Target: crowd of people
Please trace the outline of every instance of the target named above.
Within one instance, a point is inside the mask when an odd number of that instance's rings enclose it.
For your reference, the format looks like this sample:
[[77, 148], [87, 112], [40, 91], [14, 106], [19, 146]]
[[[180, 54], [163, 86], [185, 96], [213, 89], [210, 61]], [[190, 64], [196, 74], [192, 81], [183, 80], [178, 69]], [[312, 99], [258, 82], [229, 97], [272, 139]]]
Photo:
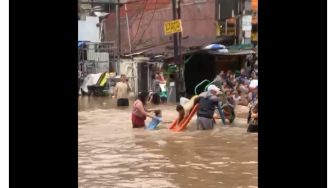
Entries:
[[244, 68], [240, 69], [240, 74], [236, 75], [232, 71], [228, 70], [226, 73], [222, 71], [217, 75], [213, 81], [213, 84], [220, 88], [225, 94], [227, 98], [227, 99], [232, 106], [241, 105], [248, 106], [248, 104], [256, 98], [258, 94], [258, 75], [257, 71], [253, 71], [251, 74], [247, 74]]
[[237, 105], [249, 106], [249, 112], [248, 123], [249, 125], [248, 132], [258, 132], [258, 120], [257, 122], [258, 116], [258, 67], [256, 63], [252, 70], [246, 71], [243, 67], [237, 75], [230, 70], [226, 72], [222, 70], [218, 74], [213, 81], [213, 84], [217, 86], [224, 93], [225, 97], [225, 103], [229, 106], [235, 109]]
[[[190, 103], [186, 102], [184, 106], [180, 104], [176, 107], [176, 109], [179, 115], [179, 120], [182, 120], [194, 104], [199, 102], [199, 108], [197, 112], [197, 129], [203, 130], [212, 129], [214, 126], [214, 119], [219, 118], [215, 112], [216, 107], [225, 104], [233, 109], [233, 112], [237, 105], [249, 106], [249, 112], [247, 120], [249, 126], [247, 130], [249, 132], [258, 132], [258, 68], [256, 64], [252, 70], [247, 71], [243, 68], [237, 74], [230, 70], [226, 71], [221, 70], [206, 91], [202, 93], [197, 97], [192, 99]], [[156, 73], [153, 79], [151, 90], [148, 92], [142, 92], [138, 95], [138, 99], [133, 103], [132, 110], [132, 120], [133, 128], [140, 128], [145, 127], [146, 116], [152, 118], [149, 128], [154, 128], [161, 122], [168, 122], [162, 120], [161, 110], [152, 111], [145, 108], [146, 103], [151, 102], [157, 105], [163, 99], [159, 94], [163, 92], [159, 84], [167, 84], [162, 74]], [[130, 88], [125, 75], [121, 75], [121, 81], [116, 84], [114, 96], [117, 100], [117, 106], [129, 106], [128, 95]], [[225, 101], [218, 97], [219, 93], [224, 94]], [[154, 115], [150, 114], [155, 111]]]

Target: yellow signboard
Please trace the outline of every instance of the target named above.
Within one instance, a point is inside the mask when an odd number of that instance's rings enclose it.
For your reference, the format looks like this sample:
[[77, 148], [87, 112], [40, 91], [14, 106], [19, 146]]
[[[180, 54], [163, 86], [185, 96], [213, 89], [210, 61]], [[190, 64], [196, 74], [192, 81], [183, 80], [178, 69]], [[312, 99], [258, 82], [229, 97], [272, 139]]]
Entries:
[[216, 24], [216, 36], [221, 36], [221, 27], [217, 21]]
[[165, 22], [164, 25], [164, 29], [165, 35], [169, 35], [175, 33], [182, 32], [182, 23], [180, 19], [176, 20], [174, 20]]

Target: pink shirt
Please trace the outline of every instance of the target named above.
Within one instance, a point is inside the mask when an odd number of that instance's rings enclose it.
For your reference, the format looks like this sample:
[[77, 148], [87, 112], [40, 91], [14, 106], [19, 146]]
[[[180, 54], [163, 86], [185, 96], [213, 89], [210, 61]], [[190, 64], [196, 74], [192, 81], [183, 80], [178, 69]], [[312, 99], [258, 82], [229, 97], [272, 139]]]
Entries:
[[142, 102], [139, 99], [135, 101], [132, 109], [132, 113], [139, 117], [146, 117], [146, 114], [148, 113], [146, 113]]
[[141, 126], [145, 126], [146, 114], [146, 113], [143, 106], [142, 102], [140, 100], [136, 100], [133, 105], [132, 112], [132, 121], [133, 125]]

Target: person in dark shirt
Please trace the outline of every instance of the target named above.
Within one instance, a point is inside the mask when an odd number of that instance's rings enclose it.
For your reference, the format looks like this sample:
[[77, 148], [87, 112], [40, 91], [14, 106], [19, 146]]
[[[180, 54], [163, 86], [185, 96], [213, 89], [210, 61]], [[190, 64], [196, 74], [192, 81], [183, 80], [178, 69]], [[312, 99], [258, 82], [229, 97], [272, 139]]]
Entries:
[[216, 86], [214, 85], [210, 85], [207, 92], [204, 92], [199, 95], [200, 98], [199, 103], [199, 108], [197, 114], [197, 129], [200, 130], [206, 130], [213, 129], [215, 123], [214, 118], [213, 120], [214, 116], [215, 109], [219, 102], [219, 98], [215, 95], [221, 90]]
[[238, 81], [240, 83], [244, 83], [247, 79], [248, 81], [248, 77], [246, 72], [244, 68], [243, 67], [240, 71], [240, 76], [239, 74]]

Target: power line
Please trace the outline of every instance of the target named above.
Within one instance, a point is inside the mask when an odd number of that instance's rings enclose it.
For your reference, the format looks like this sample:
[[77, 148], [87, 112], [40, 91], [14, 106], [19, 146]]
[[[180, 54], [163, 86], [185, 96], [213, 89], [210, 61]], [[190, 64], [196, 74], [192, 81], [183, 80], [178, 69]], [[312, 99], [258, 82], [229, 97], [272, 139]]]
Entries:
[[136, 37], [140, 27], [143, 16], [145, 12], [148, 0], [146, 0], [144, 8], [142, 12], [142, 14], [140, 18], [137, 30], [133, 38], [132, 37], [132, 42], [133, 44], [134, 40]]
[[145, 33], [149, 27], [149, 24], [150, 26], [152, 22], [156, 11], [157, 6], [156, 8], [157, 4], [157, 0], [155, 1], [155, 5], [154, 10], [152, 16], [148, 25], [144, 30], [140, 38], [140, 39], [137, 44], [138, 45], [142, 39]]

